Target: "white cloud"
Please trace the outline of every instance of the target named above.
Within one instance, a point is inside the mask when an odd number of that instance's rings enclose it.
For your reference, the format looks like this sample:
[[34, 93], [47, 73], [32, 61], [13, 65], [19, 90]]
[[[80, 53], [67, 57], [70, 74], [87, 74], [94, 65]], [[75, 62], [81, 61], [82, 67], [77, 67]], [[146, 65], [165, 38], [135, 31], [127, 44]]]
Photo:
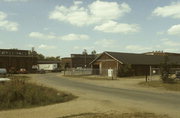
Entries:
[[0, 11], [0, 20], [5, 20], [7, 18], [7, 14], [5, 14], [5, 13]]
[[117, 47], [117, 45], [115, 44], [117, 44], [116, 40], [107, 39], [103, 39], [101, 40], [97, 40], [94, 44], [97, 46], [107, 48]]
[[154, 9], [153, 14], [157, 16], [166, 17], [170, 17], [178, 19], [180, 19], [180, 2], [173, 2], [171, 5], [162, 7], [156, 7], [158, 8]]
[[163, 45], [170, 47], [179, 47], [180, 46], [180, 42], [176, 42], [168, 39], [166, 38], [164, 39], [159, 40], [163, 43], [161, 44], [165, 44]]
[[31, 32], [30, 34], [29, 32], [29, 37], [33, 38], [42, 39], [48, 40], [53, 39], [64, 40], [68, 41], [69, 39], [69, 41], [78, 40], [88, 40], [89, 38], [89, 36], [84, 34], [75, 34], [71, 33], [73, 34], [69, 34], [62, 36], [58, 36], [53, 33], [48, 34], [44, 34], [39, 32]]
[[125, 48], [130, 51], [146, 51], [154, 49], [151, 47], [146, 47], [138, 45], [127, 45]]
[[51, 34], [45, 34], [38, 32], [31, 32], [29, 35], [29, 37], [33, 38], [42, 39], [56, 39], [57, 37], [55, 35]]
[[84, 2], [82, 1], [74, 1], [74, 4], [76, 5], [80, 5]]
[[27, 2], [29, 0], [0, 0], [0, 1], [9, 2]]
[[88, 46], [90, 47], [86, 46], [74, 46], [73, 49], [76, 50], [82, 50], [87, 49], [85, 50], [90, 50], [94, 49], [94, 46]]
[[0, 28], [1, 30], [14, 31], [18, 31], [18, 23], [6, 20], [7, 16], [7, 14], [3, 12], [0, 11]]
[[47, 50], [52, 49], [56, 49], [58, 47], [49, 45], [42, 44], [38, 46], [38, 49], [43, 49]]
[[157, 35], [163, 35], [167, 32], [165, 31], [161, 31], [157, 32]]
[[165, 48], [164, 51], [167, 52], [178, 52], [179, 54], [179, 49], [175, 48]]
[[88, 40], [89, 38], [89, 36], [88, 35], [80, 34], [67, 34], [69, 35], [62, 36], [61, 39], [64, 40]]
[[176, 25], [174, 25], [170, 28], [168, 29], [167, 33], [171, 35], [176, 35], [180, 36], [180, 24]]
[[109, 33], [124, 33], [125, 34], [133, 32], [137, 32], [141, 29], [140, 28], [138, 25], [134, 24], [130, 24], [118, 23], [114, 21], [109, 21], [101, 25], [95, 27], [94, 30], [96, 30]]
[[131, 11], [131, 9], [128, 4], [125, 3], [119, 4], [116, 2], [109, 2], [101, 1], [97, 0], [99, 1], [95, 1], [86, 8], [84, 7], [82, 7], [79, 5], [83, 3], [77, 3], [76, 1], [74, 5], [69, 7], [63, 6], [56, 6], [54, 10], [50, 13], [49, 18], [52, 19], [60, 21], [67, 22], [73, 25], [80, 26], [88, 25], [93, 24], [101, 23], [105, 21], [111, 20], [115, 20], [127, 13]]

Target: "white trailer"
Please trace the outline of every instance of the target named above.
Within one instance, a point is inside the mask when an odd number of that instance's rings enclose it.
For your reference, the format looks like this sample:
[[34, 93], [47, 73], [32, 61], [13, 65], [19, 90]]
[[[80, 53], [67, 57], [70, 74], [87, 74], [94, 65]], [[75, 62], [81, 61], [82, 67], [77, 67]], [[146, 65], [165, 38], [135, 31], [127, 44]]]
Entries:
[[57, 69], [58, 65], [56, 64], [38, 64], [38, 70], [52, 71], [53, 70]]

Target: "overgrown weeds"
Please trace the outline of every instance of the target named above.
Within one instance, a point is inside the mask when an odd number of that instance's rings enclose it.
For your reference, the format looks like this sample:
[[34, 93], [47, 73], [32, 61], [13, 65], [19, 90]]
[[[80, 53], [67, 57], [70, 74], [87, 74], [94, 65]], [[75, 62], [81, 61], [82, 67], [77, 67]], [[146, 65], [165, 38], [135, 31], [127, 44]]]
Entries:
[[138, 83], [142, 86], [149, 87], [161, 88], [172, 91], [180, 91], [180, 81], [174, 82], [173, 84], [171, 83], [165, 83], [161, 81], [147, 81], [149, 82], [144, 82]]
[[67, 94], [63, 92], [60, 92], [54, 89], [42, 86], [37, 85], [33, 83], [28, 83], [26, 79], [23, 78], [25, 77], [19, 78], [21, 77], [15, 77], [11, 79], [11, 81], [4, 83], [0, 83], [0, 110], [11, 109], [20, 108], [24, 108], [38, 106], [53, 104], [54, 103], [65, 102], [73, 99], [76, 97], [70, 94]]
[[101, 113], [86, 113], [73, 115], [69, 116], [59, 117], [60, 118], [171, 118], [167, 115], [159, 115], [154, 113], [142, 112], [137, 112], [133, 113], [124, 113], [120, 114], [114, 113], [107, 114]]

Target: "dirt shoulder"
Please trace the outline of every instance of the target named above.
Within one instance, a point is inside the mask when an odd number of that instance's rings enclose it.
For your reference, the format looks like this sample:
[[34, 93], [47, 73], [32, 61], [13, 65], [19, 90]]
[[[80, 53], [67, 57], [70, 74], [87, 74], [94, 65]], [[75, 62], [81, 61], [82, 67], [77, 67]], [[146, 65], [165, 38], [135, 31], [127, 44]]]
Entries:
[[[106, 77], [96, 76], [71, 76], [73, 77], [69, 76], [65, 76], [62, 74], [57, 74], [57, 76], [69, 79], [73, 79], [73, 80], [81, 82], [88, 83], [100, 86], [115, 88], [129, 89], [132, 90], [147, 91], [159, 93], [171, 93], [180, 94], [180, 92], [176, 91], [172, 91], [164, 89], [165, 88], [160, 88], [148, 86], [142, 86], [138, 84], [146, 81], [145, 76], [133, 77], [125, 77], [117, 78], [113, 80], [109, 78], [107, 79], [103, 79]], [[150, 79], [149, 81], [151, 81]]]
[[[113, 96], [108, 96], [104, 94], [98, 94], [95, 92], [82, 90], [78, 90], [70, 88], [65, 86], [61, 86], [51, 83], [51, 81], [46, 80], [42, 81], [43, 78], [40, 78], [40, 75], [31, 75], [32, 79], [31, 81], [34, 82], [47, 86], [55, 88], [59, 90], [69, 92], [79, 97], [77, 99], [64, 103], [57, 104], [27, 109], [21, 109], [5, 111], [1, 111], [0, 113], [0, 117], [5, 118], [33, 118], [31, 117], [38, 118], [58, 118], [68, 116], [73, 116], [78, 114], [91, 113], [115, 114], [118, 113], [118, 114], [125, 113], [146, 112], [154, 113], [158, 115], [163, 114], [161, 115], [167, 114], [172, 117], [173, 118], [179, 118], [180, 116], [179, 111], [169, 110], [168, 109], [168, 114], [163, 111], [167, 111], [167, 108], [159, 108], [155, 105], [153, 105], [150, 103], [144, 103], [140, 101], [129, 100], [122, 98], [122, 99], [111, 97]], [[125, 81], [121, 84], [115, 80], [111, 82], [111, 81], [108, 80], [104, 82], [100, 80], [95, 82], [96, 81], [78, 79], [77, 81], [85, 82], [90, 83], [90, 82], [94, 83], [98, 85], [104, 84], [104, 86], [120, 87], [119, 86], [119, 84], [126, 87], [128, 83]], [[58, 74], [57, 74], [56, 76], [63, 76]], [[107, 84], [110, 82], [112, 84]], [[120, 81], [122, 80], [117, 80]]]

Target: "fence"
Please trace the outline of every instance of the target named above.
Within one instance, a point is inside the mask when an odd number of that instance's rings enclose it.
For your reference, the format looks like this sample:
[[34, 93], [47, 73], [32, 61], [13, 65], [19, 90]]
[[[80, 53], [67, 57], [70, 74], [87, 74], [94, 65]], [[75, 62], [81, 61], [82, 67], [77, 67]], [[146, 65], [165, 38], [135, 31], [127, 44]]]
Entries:
[[[161, 73], [161, 72], [160, 68], [150, 68], [150, 78], [148, 79], [153, 80], [155, 80], [160, 79]], [[180, 68], [170, 68], [170, 73], [169, 73], [171, 77], [175, 76], [175, 73], [178, 71], [180, 71]]]
[[91, 68], [84, 68], [80, 69], [68, 69], [64, 71], [64, 75], [92, 75], [92, 71], [93, 72]]
[[98, 69], [86, 68], [74, 69], [75, 68], [71, 69], [68, 69], [64, 71], [64, 75], [99, 75], [114, 79], [117, 78], [117, 70], [115, 69], [100, 69], [102, 70]]

